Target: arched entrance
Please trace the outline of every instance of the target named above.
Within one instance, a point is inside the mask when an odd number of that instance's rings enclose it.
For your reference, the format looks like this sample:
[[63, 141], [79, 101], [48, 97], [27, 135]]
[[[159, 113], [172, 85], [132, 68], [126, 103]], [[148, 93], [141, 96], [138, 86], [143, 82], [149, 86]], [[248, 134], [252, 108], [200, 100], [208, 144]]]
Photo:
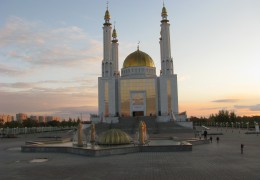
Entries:
[[146, 95], [145, 91], [132, 91], [131, 93], [131, 97], [130, 106], [131, 116], [135, 117], [138, 116], [145, 116], [146, 114]]

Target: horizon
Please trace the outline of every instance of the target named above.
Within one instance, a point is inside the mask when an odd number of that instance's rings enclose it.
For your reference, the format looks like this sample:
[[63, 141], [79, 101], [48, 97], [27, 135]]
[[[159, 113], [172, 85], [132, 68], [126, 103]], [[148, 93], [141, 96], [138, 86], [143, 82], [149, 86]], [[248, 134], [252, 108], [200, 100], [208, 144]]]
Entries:
[[[62, 6], [58, 0], [37, 1], [29, 0], [21, 2], [17, 0], [0, 2], [0, 114], [14, 115], [20, 112], [30, 115], [51, 115], [63, 118], [76, 118], [82, 116], [85, 121], [89, 115], [97, 113], [98, 100], [97, 93], [98, 79], [101, 75], [101, 64], [103, 53], [103, 43], [102, 30], [107, 2], [77, 0], [77, 3], [66, 0], [62, 1]], [[260, 116], [260, 73], [259, 69], [260, 61], [260, 1], [256, 0], [223, 0], [211, 2], [204, 0], [196, 2], [190, 0], [184, 1], [176, 0], [174, 1], [164, 1], [170, 23], [172, 56], [174, 61], [174, 71], [178, 76], [179, 112], [187, 111], [187, 116], [207, 117], [211, 114], [216, 114], [220, 110], [234, 111], [238, 116]], [[121, 2], [114, 0], [110, 0], [108, 6], [111, 17], [112, 26], [117, 28], [119, 44], [119, 68], [120, 70], [125, 58], [136, 49], [140, 40], [140, 49], [150, 55], [154, 60], [158, 76], [160, 69], [160, 52], [159, 43], [161, 12], [163, 5], [162, 1], [139, 1]]]

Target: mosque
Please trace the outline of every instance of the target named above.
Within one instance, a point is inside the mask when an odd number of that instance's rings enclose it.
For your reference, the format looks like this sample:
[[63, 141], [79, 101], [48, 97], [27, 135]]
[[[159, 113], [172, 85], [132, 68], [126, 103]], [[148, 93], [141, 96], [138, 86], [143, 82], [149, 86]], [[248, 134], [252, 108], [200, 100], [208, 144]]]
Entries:
[[138, 45], [137, 50], [131, 53], [125, 58], [121, 72], [119, 71], [118, 62], [118, 50], [119, 46], [116, 29], [112, 29], [112, 25], [110, 22], [110, 13], [107, 7], [105, 14], [103, 28], [103, 49], [102, 72], [102, 77], [98, 77], [98, 116], [92, 118], [92, 120], [110, 123], [114, 123], [118, 122], [120, 118], [131, 118], [152, 116], [156, 117], [156, 121], [160, 122], [177, 121], [186, 121], [186, 112], [182, 113], [179, 113], [178, 106], [178, 99], [177, 76], [174, 72], [173, 63], [173, 59], [171, 55], [170, 28], [166, 7], [163, 5], [161, 14], [162, 20], [161, 19], [160, 46], [160, 56], [161, 68], [159, 77], [156, 74], [156, 68], [153, 59], [146, 53], [141, 50]]

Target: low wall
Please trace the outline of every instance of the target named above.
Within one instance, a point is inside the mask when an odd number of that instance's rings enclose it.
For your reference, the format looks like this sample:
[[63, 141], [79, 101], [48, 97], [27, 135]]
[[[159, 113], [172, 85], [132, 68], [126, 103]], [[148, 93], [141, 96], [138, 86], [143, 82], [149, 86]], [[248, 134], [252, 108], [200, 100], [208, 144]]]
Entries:
[[133, 153], [142, 152], [166, 152], [187, 151], [192, 151], [192, 144], [188, 143], [180, 145], [175, 145], [155, 146], [148, 146], [150, 145], [140, 146], [120, 147], [115, 147], [100, 149], [91, 149], [76, 147], [63, 147], [55, 146], [57, 147], [50, 146], [46, 146], [26, 145], [21, 147], [21, 151], [24, 152], [47, 152], [64, 153], [68, 153], [87, 156], [101, 156], [116, 155]]
[[182, 122], [178, 121], [175, 121], [176, 123], [177, 124], [184, 127], [191, 129], [193, 129], [193, 122], [186, 122], [180, 121]]
[[[103, 123], [107, 123], [110, 124], [113, 123], [111, 124], [119, 123], [119, 118], [117, 117], [104, 117], [102, 120]], [[91, 117], [91, 119], [90, 119], [94, 124], [101, 123], [101, 121], [100, 117]]]
[[169, 122], [171, 120], [170, 117], [171, 116], [157, 116], [157, 122]]

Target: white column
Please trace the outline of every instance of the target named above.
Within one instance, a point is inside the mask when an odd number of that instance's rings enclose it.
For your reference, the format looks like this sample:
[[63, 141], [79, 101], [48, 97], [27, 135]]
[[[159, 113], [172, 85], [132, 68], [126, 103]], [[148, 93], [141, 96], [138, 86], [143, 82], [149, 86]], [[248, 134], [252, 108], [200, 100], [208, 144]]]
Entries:
[[169, 21], [167, 18], [167, 11], [164, 5], [163, 6], [161, 16], [162, 16], [161, 25], [161, 35], [160, 39], [161, 51], [161, 75], [163, 76], [167, 76], [173, 74], [174, 74], [173, 69], [173, 61], [171, 56], [171, 52], [170, 35], [170, 26]]
[[168, 20], [162, 20], [161, 29], [161, 42], [160, 40], [161, 48], [161, 63], [162, 75], [168, 75], [173, 74], [173, 66], [171, 54], [170, 34], [170, 28], [169, 30], [170, 24], [169, 25]]
[[111, 28], [110, 23], [105, 23], [103, 29], [103, 58], [104, 68], [102, 70], [103, 77], [111, 77], [112, 72], [111, 61]]
[[118, 44], [117, 42], [113, 42], [112, 40], [112, 56], [113, 72], [113, 76], [117, 76], [116, 77], [119, 75], [118, 64]]

